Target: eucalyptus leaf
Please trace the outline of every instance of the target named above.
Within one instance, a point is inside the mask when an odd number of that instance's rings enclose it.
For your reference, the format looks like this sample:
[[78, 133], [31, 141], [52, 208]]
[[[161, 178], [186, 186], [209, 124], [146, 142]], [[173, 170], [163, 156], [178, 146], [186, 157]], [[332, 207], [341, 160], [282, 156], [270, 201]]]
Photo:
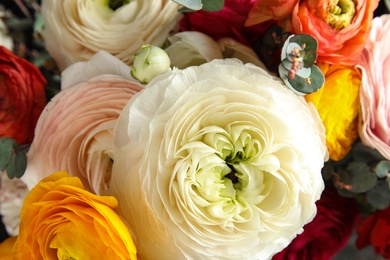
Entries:
[[202, 10], [210, 12], [214, 12], [219, 11], [223, 8], [224, 4], [224, 0], [204, 0], [202, 1], [203, 7], [202, 5]]
[[0, 138], [0, 171], [4, 170], [9, 162], [12, 156], [14, 148], [15, 147], [17, 146], [17, 142], [14, 139], [6, 137], [2, 137], [4, 138]]
[[352, 187], [351, 192], [359, 193], [363, 193], [368, 191], [372, 189], [376, 184], [378, 180], [376, 174], [372, 171], [371, 171], [369, 167], [366, 163], [358, 161], [359, 162], [352, 162], [348, 165], [346, 170], [350, 173], [351, 178], [349, 183]]
[[26, 169], [27, 165], [27, 158], [25, 153], [21, 151], [18, 152], [13, 154], [6, 168], [7, 174], [10, 179], [22, 177]]
[[310, 35], [306, 34], [298, 34], [293, 36], [288, 40], [291, 42], [296, 43], [300, 46], [301, 46], [303, 54], [302, 55], [303, 57], [304, 67], [309, 67], [313, 66], [317, 58], [317, 55], [318, 43], [316, 39]]
[[355, 161], [359, 161], [369, 163], [375, 163], [381, 161], [386, 159], [378, 152], [378, 151], [371, 148], [362, 144], [361, 142], [357, 142], [353, 147], [350, 153]]
[[383, 178], [387, 176], [390, 172], [390, 161], [386, 160], [382, 160], [376, 165], [375, 170], [376, 175], [380, 178]]
[[294, 79], [288, 78], [288, 81], [295, 90], [301, 93], [305, 94], [309, 94], [315, 92], [322, 87], [325, 81], [325, 78], [321, 70], [315, 65], [314, 64], [311, 68], [311, 73], [309, 77], [307, 78], [300, 77], [299, 75], [295, 75]]
[[378, 209], [381, 210], [387, 208], [390, 204], [390, 189], [388, 183], [384, 180], [380, 180], [373, 188], [366, 193], [366, 197], [368, 202], [374, 209]]
[[[340, 187], [337, 182], [339, 182], [348, 185], [351, 181], [351, 175], [348, 171], [340, 169], [336, 173], [337, 178], [335, 177], [333, 178], [336, 178], [336, 184], [337, 190], [339, 194], [340, 195], [344, 197], [352, 198], [357, 196], [357, 194], [352, 192], [351, 191]], [[335, 179], [334, 180], [335, 182]]]
[[185, 7], [192, 10], [201, 10], [203, 6], [202, 1], [203, 0], [172, 0], [172, 1]]

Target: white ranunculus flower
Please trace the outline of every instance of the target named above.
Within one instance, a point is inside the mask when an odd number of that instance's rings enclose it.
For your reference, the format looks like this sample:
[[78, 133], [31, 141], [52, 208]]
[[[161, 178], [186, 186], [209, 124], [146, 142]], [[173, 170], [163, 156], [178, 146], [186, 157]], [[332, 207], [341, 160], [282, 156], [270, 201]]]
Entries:
[[13, 46], [13, 41], [11, 37], [9, 36], [7, 28], [3, 21], [0, 18], [0, 46], [3, 46], [10, 50], [12, 50]]
[[51, 55], [56, 61], [61, 70], [78, 61], [83, 61], [87, 60], [94, 54], [101, 50], [105, 50], [123, 61], [128, 65], [132, 64], [134, 55], [142, 46], [146, 44], [162, 46], [171, 30], [173, 30], [181, 16], [178, 10], [180, 6], [171, 0], [132, 0], [120, 7], [114, 11], [109, 6], [110, 1], [104, 0], [43, 0], [42, 5], [42, 10], [45, 23], [45, 43], [48, 50]]
[[262, 69], [251, 64], [244, 64], [235, 59], [219, 60], [183, 70], [175, 69], [157, 77], [127, 104], [117, 121], [114, 134], [114, 161], [111, 185], [107, 192], [119, 199], [119, 213], [128, 223], [137, 244], [140, 259], [267, 259], [285, 247], [316, 214], [315, 202], [319, 199], [324, 186], [321, 173], [326, 151], [324, 128], [315, 109]]

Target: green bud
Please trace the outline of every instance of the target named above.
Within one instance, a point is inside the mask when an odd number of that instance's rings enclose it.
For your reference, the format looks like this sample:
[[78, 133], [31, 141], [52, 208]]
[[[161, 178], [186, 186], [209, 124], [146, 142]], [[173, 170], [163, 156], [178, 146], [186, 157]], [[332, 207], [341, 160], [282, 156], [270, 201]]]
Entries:
[[170, 61], [169, 57], [165, 51], [158, 47], [149, 45], [144, 45], [139, 52], [135, 54], [134, 58], [134, 62], [130, 72], [131, 76], [139, 80], [142, 84], [146, 84], [150, 82], [154, 78], [159, 75], [167, 71], [170, 67]]

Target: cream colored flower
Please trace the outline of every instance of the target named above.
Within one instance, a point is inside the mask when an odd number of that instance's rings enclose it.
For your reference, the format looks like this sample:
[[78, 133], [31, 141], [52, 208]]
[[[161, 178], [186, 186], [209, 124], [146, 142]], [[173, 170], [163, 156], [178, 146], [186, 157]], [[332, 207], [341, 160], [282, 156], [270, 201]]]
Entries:
[[204, 63], [209, 62], [215, 59], [230, 58], [236, 58], [240, 60], [244, 63], [251, 63], [263, 68], [266, 68], [252, 49], [231, 38], [223, 38], [216, 42], [209, 36], [200, 32], [192, 31], [186, 31], [184, 32], [179, 32], [168, 38], [169, 45], [165, 50], [168, 54], [170, 58], [172, 66], [182, 69], [189, 67], [189, 66], [200, 65]]
[[11, 37], [9, 36], [7, 28], [3, 21], [0, 18], [0, 46], [5, 46], [7, 49], [12, 50], [13, 46], [13, 41]]
[[20, 218], [20, 214], [23, 202], [29, 191], [27, 187], [24, 182], [17, 178], [11, 179], [8, 178], [5, 172], [1, 172], [0, 175], [0, 214], [3, 222], [6, 228], [7, 233], [11, 236], [17, 236], [19, 231]]
[[123, 61], [128, 65], [132, 64], [134, 55], [143, 45], [148, 44], [161, 46], [170, 32], [175, 26], [180, 16], [179, 10], [179, 5], [170, 0], [133, 0], [113, 11], [109, 6], [110, 1], [102, 0], [43, 0], [42, 5], [42, 10], [46, 28], [45, 33], [46, 46], [51, 56], [55, 59], [61, 70], [78, 61], [83, 61], [87, 60], [94, 54], [101, 50], [105, 50]]
[[[85, 187], [96, 194], [99, 194], [109, 186], [113, 156], [112, 151], [113, 129], [119, 114], [130, 98], [141, 90], [143, 86], [130, 77], [130, 69], [127, 65], [105, 52], [99, 52], [90, 61], [76, 64], [64, 71], [62, 84], [63, 90], [55, 96], [45, 108], [38, 121], [33, 142], [27, 155], [28, 163], [26, 171], [22, 178], [25, 183], [31, 188], [44, 178], [57, 171], [64, 170], [81, 179]], [[127, 77], [122, 76], [126, 71]]]
[[141, 259], [267, 259], [285, 247], [301, 231], [303, 226], [313, 218], [316, 212], [315, 201], [319, 199], [323, 186], [321, 171], [326, 153], [324, 128], [315, 109], [289, 90], [277, 79], [252, 64], [245, 64], [235, 59], [213, 61], [196, 67], [190, 67], [184, 70], [175, 69], [157, 77], [126, 105], [117, 122], [114, 135], [114, 161], [112, 179], [107, 193], [116, 197], [119, 202], [119, 214], [129, 223]]

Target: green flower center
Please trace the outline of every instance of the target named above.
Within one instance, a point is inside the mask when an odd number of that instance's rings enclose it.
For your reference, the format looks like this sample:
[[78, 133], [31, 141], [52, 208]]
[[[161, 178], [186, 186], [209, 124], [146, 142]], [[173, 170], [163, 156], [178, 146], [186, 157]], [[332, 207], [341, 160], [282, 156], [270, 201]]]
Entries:
[[124, 5], [129, 4], [131, 0], [109, 0], [108, 2], [108, 6], [114, 11], [123, 6]]
[[328, 7], [328, 12], [324, 19], [326, 23], [330, 25], [332, 27], [337, 30], [340, 30], [348, 26], [352, 21], [356, 13], [355, 4], [353, 0], [331, 0]]

